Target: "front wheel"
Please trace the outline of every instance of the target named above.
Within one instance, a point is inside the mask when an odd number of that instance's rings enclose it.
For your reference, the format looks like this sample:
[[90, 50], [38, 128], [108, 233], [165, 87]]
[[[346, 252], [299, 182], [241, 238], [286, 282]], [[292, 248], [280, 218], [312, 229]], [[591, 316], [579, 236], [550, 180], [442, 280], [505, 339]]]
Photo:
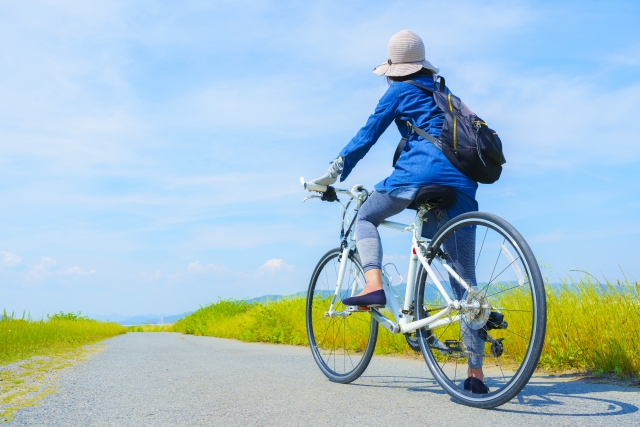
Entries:
[[[430, 330], [425, 328], [418, 331], [418, 340], [425, 360], [436, 381], [456, 400], [466, 405], [481, 408], [492, 408], [508, 402], [522, 390], [535, 370], [543, 346], [546, 324], [546, 301], [543, 280], [533, 253], [524, 239], [509, 223], [494, 215], [481, 212], [470, 212], [454, 218], [440, 229], [425, 252], [440, 255], [430, 262], [431, 268], [451, 299], [464, 302], [468, 307], [450, 313], [452, 322]], [[422, 267], [419, 272], [416, 290], [416, 319], [423, 319], [443, 309], [447, 305], [433, 280]], [[468, 388], [468, 367], [482, 367], [488, 392], [471, 392]], [[470, 293], [444, 268], [445, 263], [473, 288]]]
[[[340, 302], [345, 298], [358, 294], [364, 287], [366, 283], [358, 255], [351, 251], [345, 260], [339, 247], [326, 253], [320, 260], [313, 273], [307, 294], [306, 317], [307, 334], [313, 356], [320, 369], [331, 381], [341, 383], [350, 383], [359, 377], [366, 369], [372, 357], [376, 343], [379, 325], [369, 312], [347, 312], [347, 307]], [[346, 262], [345, 272], [340, 293], [335, 295], [340, 268]], [[330, 309], [333, 301], [333, 310]]]

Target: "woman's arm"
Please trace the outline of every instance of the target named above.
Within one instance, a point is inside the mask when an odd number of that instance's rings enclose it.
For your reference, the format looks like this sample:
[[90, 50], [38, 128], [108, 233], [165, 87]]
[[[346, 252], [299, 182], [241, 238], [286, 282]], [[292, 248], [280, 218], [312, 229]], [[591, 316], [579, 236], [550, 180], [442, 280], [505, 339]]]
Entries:
[[374, 112], [352, 140], [343, 148], [338, 157], [344, 157], [343, 168], [340, 181], [344, 181], [358, 161], [361, 160], [393, 121], [395, 119], [399, 103], [399, 93], [402, 85], [396, 84], [392, 84], [380, 100]]

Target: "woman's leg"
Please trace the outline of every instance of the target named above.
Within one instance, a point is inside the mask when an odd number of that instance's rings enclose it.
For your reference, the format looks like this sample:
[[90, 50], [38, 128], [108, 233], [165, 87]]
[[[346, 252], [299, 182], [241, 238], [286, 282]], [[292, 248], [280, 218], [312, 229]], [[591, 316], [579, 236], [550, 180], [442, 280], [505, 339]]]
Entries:
[[383, 253], [379, 235], [377, 228], [384, 219], [397, 214], [403, 211], [412, 202], [409, 200], [395, 198], [385, 193], [373, 192], [361, 207], [356, 220], [356, 226], [355, 233], [357, 249], [362, 263], [366, 281], [366, 285], [364, 290], [358, 295], [364, 295], [382, 289], [382, 283], [381, 266]]
[[[475, 227], [468, 227], [460, 230], [444, 242], [444, 248], [448, 255], [448, 264], [471, 286], [477, 286], [475, 272]], [[439, 228], [451, 218], [466, 212], [477, 211], [477, 202], [465, 195], [458, 194], [455, 204], [445, 212], [429, 211], [423, 230], [423, 237], [432, 238]], [[460, 325], [462, 339], [467, 350], [471, 355], [468, 359], [469, 375], [483, 380], [482, 364], [485, 342], [478, 336], [478, 331], [471, 328], [464, 321]], [[464, 287], [452, 277], [448, 276], [456, 299], [462, 299], [465, 292]]]
[[[474, 287], [477, 287], [475, 271], [475, 243], [476, 233], [475, 227], [466, 227], [458, 231], [444, 243], [445, 250], [449, 256], [448, 263], [464, 280], [468, 284]], [[485, 343], [483, 339], [479, 337], [479, 331], [470, 327], [465, 321], [461, 321], [460, 324], [461, 335], [467, 351], [471, 354], [468, 358], [469, 376], [473, 376], [483, 380], [482, 368]], [[462, 299], [466, 290], [450, 275], [449, 279], [457, 299]]]

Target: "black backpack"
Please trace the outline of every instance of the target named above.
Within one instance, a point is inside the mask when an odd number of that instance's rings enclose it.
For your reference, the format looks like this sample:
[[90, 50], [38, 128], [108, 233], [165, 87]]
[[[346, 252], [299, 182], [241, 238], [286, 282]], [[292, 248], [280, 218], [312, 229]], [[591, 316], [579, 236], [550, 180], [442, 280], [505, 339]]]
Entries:
[[[408, 121], [409, 135], [415, 133], [433, 144], [444, 153], [448, 160], [461, 172], [468, 177], [480, 183], [490, 184], [498, 180], [502, 171], [502, 166], [506, 161], [502, 152], [502, 143], [496, 132], [489, 128], [485, 122], [476, 115], [457, 97], [450, 93], [446, 93], [444, 78], [441, 77], [435, 91], [420, 83], [409, 79], [404, 82], [415, 86], [431, 94], [439, 108], [444, 112], [445, 118], [441, 134], [437, 139]], [[409, 137], [403, 137], [399, 143], [394, 156], [393, 163], [394, 167]]]

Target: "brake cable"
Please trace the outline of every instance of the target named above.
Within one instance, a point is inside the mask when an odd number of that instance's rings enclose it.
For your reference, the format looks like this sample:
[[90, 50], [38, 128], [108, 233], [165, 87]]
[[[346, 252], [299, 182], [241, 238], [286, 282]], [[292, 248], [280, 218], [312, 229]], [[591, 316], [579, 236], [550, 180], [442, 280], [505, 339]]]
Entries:
[[[341, 246], [342, 249], [346, 248], [347, 244], [347, 240], [350, 233], [355, 222], [357, 215], [357, 211], [352, 219], [348, 228], [345, 234], [344, 227], [344, 219], [348, 208], [353, 199], [351, 199], [347, 204], [343, 213], [343, 217], [342, 222], [340, 237], [342, 241]], [[361, 203], [364, 204], [369, 196], [365, 191], [364, 201]]]

